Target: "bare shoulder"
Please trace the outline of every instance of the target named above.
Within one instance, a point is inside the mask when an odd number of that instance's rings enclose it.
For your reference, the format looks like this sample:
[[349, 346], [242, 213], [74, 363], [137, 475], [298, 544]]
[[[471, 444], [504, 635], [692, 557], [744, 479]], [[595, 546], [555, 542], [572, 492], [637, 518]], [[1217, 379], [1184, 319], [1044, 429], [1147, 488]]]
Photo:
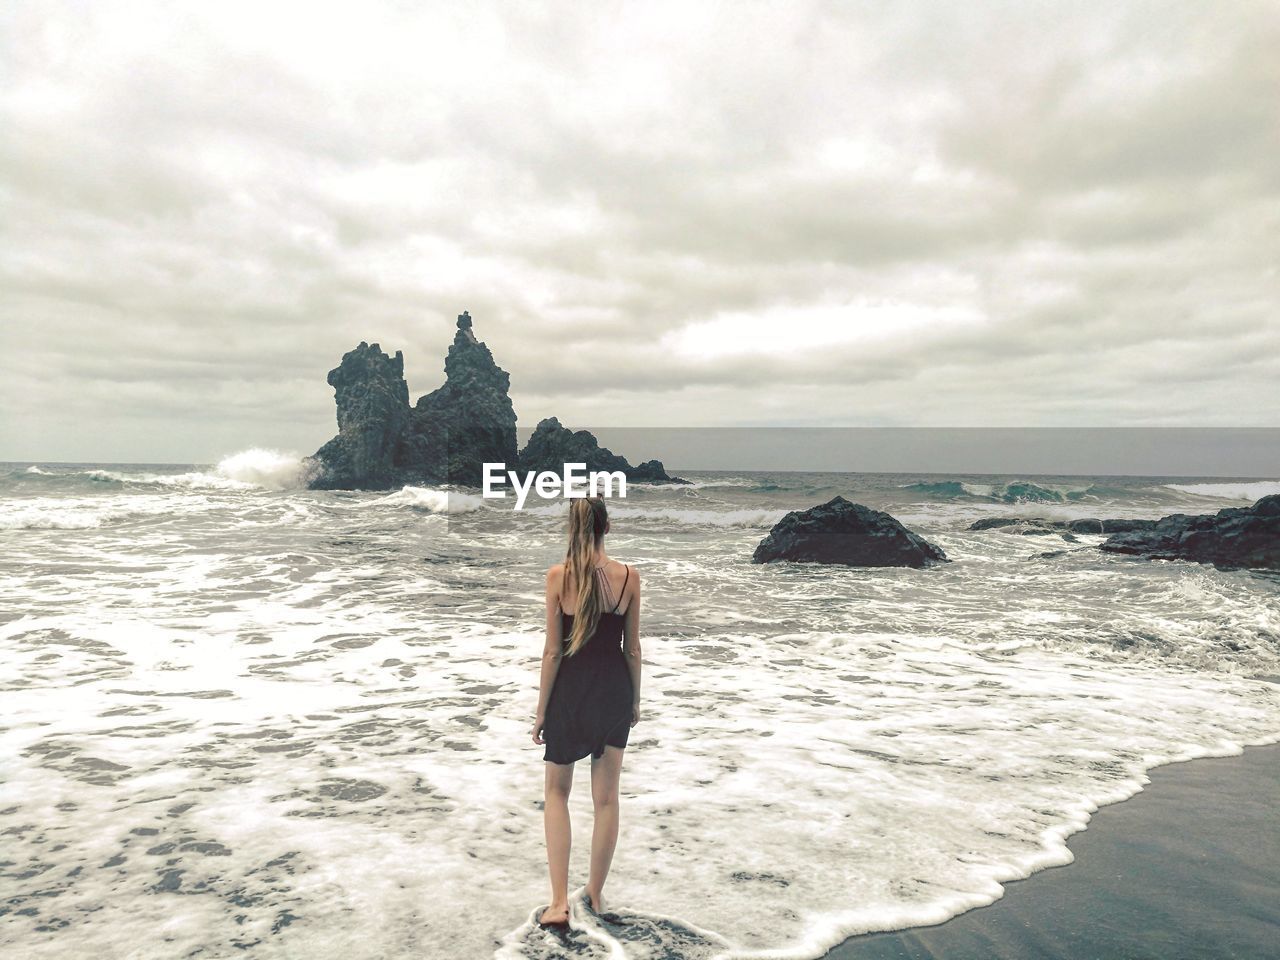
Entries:
[[631, 564], [624, 564], [627, 568], [627, 573], [624, 581], [627, 592], [639, 589], [641, 578], [639, 568]]
[[564, 571], [564, 562], [552, 565], [548, 570], [546, 576], [546, 582], [549, 586], [556, 585], [562, 582]]

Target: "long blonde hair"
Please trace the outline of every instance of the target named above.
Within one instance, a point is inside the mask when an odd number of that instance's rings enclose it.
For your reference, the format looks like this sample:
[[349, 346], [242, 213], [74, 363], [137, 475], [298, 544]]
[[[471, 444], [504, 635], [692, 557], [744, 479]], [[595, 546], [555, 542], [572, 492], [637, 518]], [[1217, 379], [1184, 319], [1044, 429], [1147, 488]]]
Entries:
[[564, 570], [565, 581], [569, 594], [579, 599], [565, 656], [573, 656], [594, 632], [602, 612], [603, 600], [600, 582], [594, 567], [595, 553], [604, 536], [608, 521], [604, 499], [597, 497], [583, 497], [571, 499], [569, 513], [569, 535]]

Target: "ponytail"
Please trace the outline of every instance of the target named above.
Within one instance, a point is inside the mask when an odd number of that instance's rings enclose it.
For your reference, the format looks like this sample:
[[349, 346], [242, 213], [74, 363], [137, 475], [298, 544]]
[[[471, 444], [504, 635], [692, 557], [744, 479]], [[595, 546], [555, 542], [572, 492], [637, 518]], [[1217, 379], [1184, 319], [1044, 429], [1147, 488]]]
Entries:
[[576, 497], [571, 500], [569, 512], [569, 535], [565, 563], [565, 577], [569, 594], [578, 598], [577, 609], [565, 656], [573, 656], [594, 632], [599, 620], [603, 605], [601, 587], [594, 567], [595, 553], [603, 537], [607, 523], [607, 513], [603, 498], [597, 497]]

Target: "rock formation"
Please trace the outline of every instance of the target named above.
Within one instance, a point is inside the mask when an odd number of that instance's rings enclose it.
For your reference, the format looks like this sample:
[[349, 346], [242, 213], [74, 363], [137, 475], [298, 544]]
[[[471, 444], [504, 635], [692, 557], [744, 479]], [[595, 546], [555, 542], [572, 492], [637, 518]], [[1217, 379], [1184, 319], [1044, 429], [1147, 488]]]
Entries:
[[668, 475], [660, 461], [651, 460], [633, 467], [626, 459], [599, 445], [597, 440], [588, 430], [573, 431], [561, 424], [557, 418], [551, 417], [540, 421], [519, 457], [519, 471], [550, 471], [561, 474], [565, 463], [585, 463], [587, 471], [621, 471], [630, 482], [685, 484], [686, 480]]
[[328, 372], [327, 382], [334, 387], [337, 410], [338, 434], [320, 448], [312, 459], [316, 462], [310, 486], [317, 489], [351, 488], [386, 489], [399, 483], [400, 471], [397, 460], [410, 419], [408, 388], [403, 376], [403, 356], [399, 350], [390, 358], [375, 344], [362, 343], [344, 355], [339, 366]]
[[780, 560], [873, 567], [888, 566], [924, 567], [934, 562], [948, 562], [942, 550], [907, 529], [889, 514], [852, 503], [840, 495], [827, 502], [804, 511], [792, 511], [779, 521], [757, 547], [752, 558], [752, 563], [766, 563]]
[[420, 398], [413, 407], [406, 465], [416, 470], [422, 483], [448, 482], [468, 486], [481, 486], [484, 462], [515, 463], [517, 459], [516, 414], [508, 394], [510, 375], [497, 365], [488, 347], [474, 336], [470, 314], [465, 311], [457, 319], [458, 330], [445, 360], [446, 382], [439, 389]]
[[1223, 569], [1280, 569], [1280, 493], [1261, 498], [1250, 507], [1228, 508], [1211, 515], [1174, 514], [1160, 519], [1149, 529], [1115, 534], [1099, 546], [1104, 551], [1138, 556], [1147, 559], [1181, 559], [1212, 564]]
[[651, 460], [633, 467], [625, 459], [600, 446], [588, 431], [570, 431], [553, 418], [541, 422], [523, 453], [517, 452], [516, 414], [509, 396], [510, 375], [497, 364], [487, 346], [475, 336], [471, 315], [465, 311], [457, 317], [457, 331], [445, 361], [446, 383], [410, 407], [401, 351], [389, 358], [378, 345], [362, 342], [327, 376], [337, 403], [338, 435], [321, 447], [307, 462], [312, 489], [385, 489], [404, 484], [453, 484], [477, 487], [483, 485], [483, 463], [498, 462], [513, 468], [562, 471], [564, 462], [586, 462], [588, 470], [621, 470], [632, 482], [687, 483], [667, 475], [660, 461]]
[[339, 433], [310, 458], [312, 489], [385, 489], [407, 483], [481, 485], [483, 461], [513, 462], [517, 459], [516, 416], [508, 395], [509, 375], [494, 362], [491, 352], [473, 334], [471, 317], [466, 311], [458, 317], [458, 330], [445, 362], [446, 384], [409, 406], [401, 351], [389, 359], [376, 344], [360, 343], [327, 377], [335, 392]]

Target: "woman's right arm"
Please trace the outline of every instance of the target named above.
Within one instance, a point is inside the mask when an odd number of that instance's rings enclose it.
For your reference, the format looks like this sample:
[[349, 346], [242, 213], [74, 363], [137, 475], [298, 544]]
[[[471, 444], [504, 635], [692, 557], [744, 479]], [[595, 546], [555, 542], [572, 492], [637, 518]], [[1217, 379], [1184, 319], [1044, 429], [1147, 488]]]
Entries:
[[641, 689], [642, 653], [639, 632], [641, 596], [641, 584], [639, 571], [633, 568], [631, 577], [633, 596], [627, 608], [624, 620], [624, 654], [631, 678], [633, 690], [633, 713], [632, 726], [639, 721], [639, 708]]

